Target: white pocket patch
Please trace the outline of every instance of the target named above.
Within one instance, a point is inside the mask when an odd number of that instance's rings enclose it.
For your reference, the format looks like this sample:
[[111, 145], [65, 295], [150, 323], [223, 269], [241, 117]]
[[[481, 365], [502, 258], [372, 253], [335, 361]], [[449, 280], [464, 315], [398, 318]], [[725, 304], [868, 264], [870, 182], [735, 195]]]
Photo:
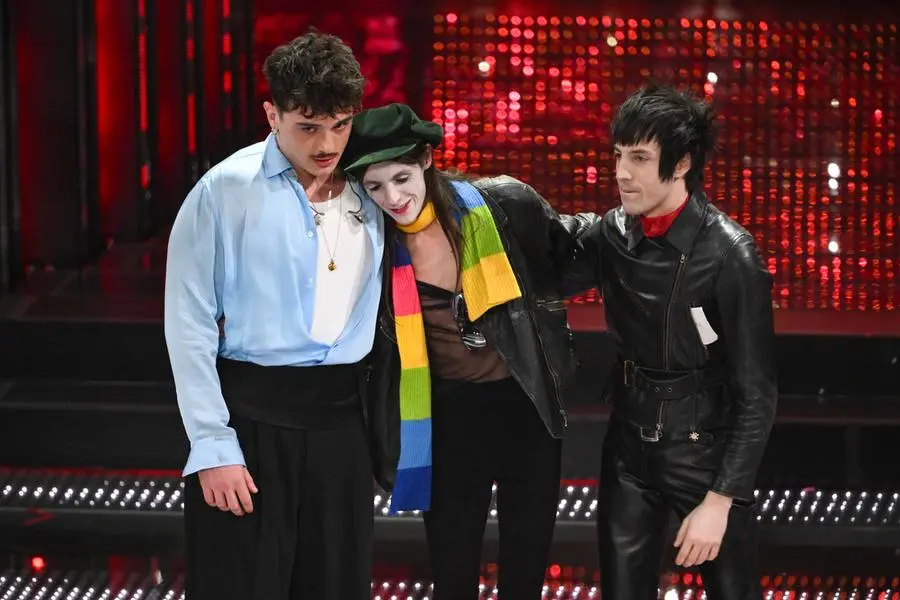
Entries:
[[707, 346], [718, 340], [718, 336], [717, 334], [708, 321], [702, 307], [690, 307], [691, 315], [699, 334], [702, 343]]

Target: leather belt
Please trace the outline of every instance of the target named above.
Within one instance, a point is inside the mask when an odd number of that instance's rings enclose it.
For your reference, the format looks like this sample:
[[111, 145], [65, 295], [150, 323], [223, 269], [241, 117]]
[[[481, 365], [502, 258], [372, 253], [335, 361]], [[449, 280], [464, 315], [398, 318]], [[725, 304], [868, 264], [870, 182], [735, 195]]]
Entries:
[[[667, 430], [664, 437], [671, 442], [684, 442], [697, 443], [708, 445], [714, 443], [715, 437], [711, 432], [699, 430]], [[641, 441], [646, 442], [659, 442], [663, 437], [663, 433], [662, 428], [644, 427], [624, 419], [619, 421], [620, 425], [628, 429], [634, 433], [637, 433]]]
[[686, 371], [663, 371], [638, 367], [634, 361], [626, 360], [623, 364], [624, 387], [642, 391], [659, 400], [676, 400], [684, 398], [703, 390], [723, 385], [724, 380], [719, 371], [711, 368]]

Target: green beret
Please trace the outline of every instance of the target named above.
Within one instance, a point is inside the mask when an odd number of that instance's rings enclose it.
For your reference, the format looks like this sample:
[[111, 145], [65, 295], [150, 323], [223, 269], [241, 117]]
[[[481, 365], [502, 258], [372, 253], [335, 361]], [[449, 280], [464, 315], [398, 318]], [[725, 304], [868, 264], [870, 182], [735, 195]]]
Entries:
[[362, 111], [353, 118], [351, 135], [340, 162], [341, 168], [345, 171], [353, 171], [381, 162], [393, 160], [410, 152], [417, 146], [426, 143], [434, 147], [440, 146], [444, 136], [442, 127], [436, 123], [420, 119], [409, 105], [397, 103]]

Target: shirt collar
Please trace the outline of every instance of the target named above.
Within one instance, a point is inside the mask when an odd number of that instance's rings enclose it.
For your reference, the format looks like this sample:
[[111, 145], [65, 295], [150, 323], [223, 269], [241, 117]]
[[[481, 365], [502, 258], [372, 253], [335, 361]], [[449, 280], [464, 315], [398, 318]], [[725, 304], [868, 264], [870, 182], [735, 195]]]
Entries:
[[293, 169], [291, 164], [278, 147], [275, 134], [270, 133], [267, 138], [263, 158], [263, 172], [266, 178], [273, 178], [285, 172]]
[[[704, 221], [708, 202], [706, 195], [701, 190], [693, 193], [667, 232], [663, 237], [682, 254], [690, 254], [696, 237]], [[639, 216], [628, 216], [625, 221], [625, 234], [628, 244], [628, 249], [631, 253], [641, 240], [645, 237]]]

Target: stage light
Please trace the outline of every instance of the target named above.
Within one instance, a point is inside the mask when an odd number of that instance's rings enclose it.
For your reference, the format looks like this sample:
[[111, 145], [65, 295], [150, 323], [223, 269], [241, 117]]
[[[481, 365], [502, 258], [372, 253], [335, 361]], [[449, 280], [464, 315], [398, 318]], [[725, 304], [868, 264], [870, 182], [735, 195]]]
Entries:
[[832, 162], [828, 164], [827, 169], [828, 173], [831, 178], [835, 178], [840, 177], [841, 171], [840, 167], [836, 162]]
[[[896, 217], [896, 134], [889, 128], [898, 118], [898, 98], [885, 75], [899, 64], [890, 50], [898, 45], [897, 26], [861, 24], [686, 19], [544, 16], [518, 25], [511, 16], [489, 11], [461, 14], [453, 24], [440, 15], [433, 32], [441, 50], [431, 57], [434, 76], [430, 99], [434, 108], [469, 111], [464, 128], [457, 122], [451, 152], [436, 156], [437, 165], [483, 174], [507, 173], [539, 189], [560, 213], [604, 212], [618, 203], [611, 171], [614, 163], [606, 132], [617, 107], [629, 91], [649, 79], [679, 80], [716, 103], [725, 131], [720, 151], [706, 169], [707, 191], [716, 204], [756, 236], [775, 282], [772, 296], [782, 310], [896, 311], [896, 262], [900, 259]], [[498, 99], [506, 99], [513, 89], [519, 94], [516, 120], [499, 118]], [[839, 235], [845, 260], [836, 265], [826, 246], [830, 235]], [[580, 304], [598, 304], [600, 296], [590, 293], [576, 300]], [[721, 79], [717, 74], [730, 66], [741, 77]], [[705, 69], [696, 68], [699, 57], [712, 59]], [[489, 75], [480, 69], [490, 56]]]
[[44, 570], [46, 566], [46, 562], [44, 558], [40, 556], [36, 556], [31, 558], [30, 564], [32, 569], [39, 572]]
[[[98, 509], [167, 513], [183, 510], [183, 483], [177, 474], [136, 477], [112, 472], [99, 477], [88, 475], [61, 475], [51, 472], [45, 474], [28, 472], [18, 476], [8, 476], [0, 494], [0, 506], [26, 509], [38, 505], [47, 510], [58, 508], [91, 510]], [[757, 521], [780, 526], [802, 525], [825, 527], [839, 525], [900, 526], [900, 492], [892, 490], [822, 490], [808, 485], [796, 489], [766, 488], [753, 492], [757, 502], [755, 513]], [[560, 486], [557, 515], [561, 522], [583, 522], [596, 520], [598, 506], [596, 482], [565, 482]], [[850, 251], [836, 231], [821, 240], [819, 250], [829, 255], [834, 269], [845, 264], [841, 255]], [[421, 519], [421, 511], [405, 511], [395, 515], [389, 514], [390, 496], [382, 493], [373, 496], [373, 514], [378, 518], [401, 519]], [[501, 516], [497, 504], [497, 487], [494, 483], [488, 514], [492, 520]], [[37, 497], [33, 491], [39, 489], [50, 490], [59, 489], [56, 495], [45, 493]]]
[[835, 254], [839, 253], [840, 249], [840, 245], [839, 245], [838, 241], [837, 241], [833, 239], [828, 242], [828, 249], [830, 253]]

